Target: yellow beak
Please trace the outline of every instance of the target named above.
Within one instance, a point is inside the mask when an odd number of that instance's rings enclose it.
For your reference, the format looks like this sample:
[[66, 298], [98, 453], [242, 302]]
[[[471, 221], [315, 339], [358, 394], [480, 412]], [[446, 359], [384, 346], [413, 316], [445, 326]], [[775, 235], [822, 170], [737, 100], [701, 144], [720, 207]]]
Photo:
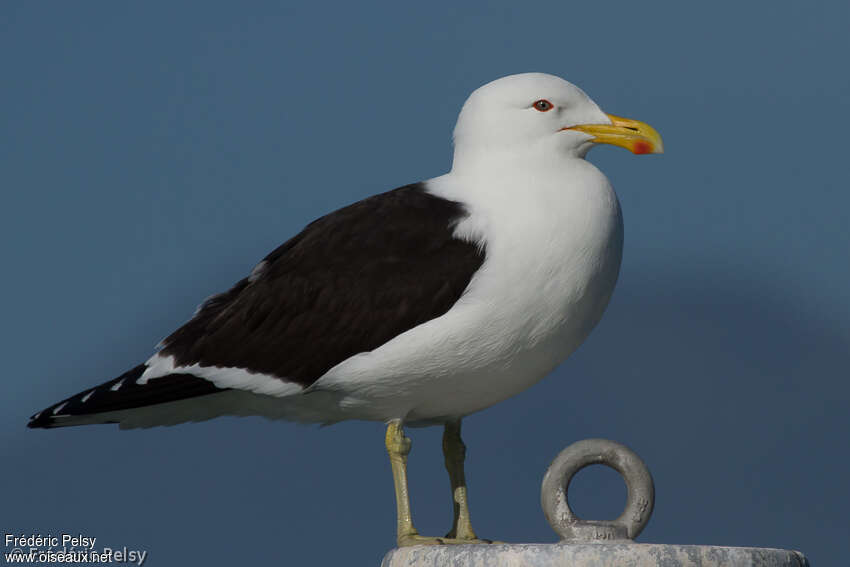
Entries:
[[616, 145], [628, 149], [634, 154], [663, 153], [663, 144], [660, 134], [648, 124], [639, 121], [607, 114], [613, 124], [590, 124], [573, 126], [565, 129], [580, 131], [594, 136], [593, 142]]

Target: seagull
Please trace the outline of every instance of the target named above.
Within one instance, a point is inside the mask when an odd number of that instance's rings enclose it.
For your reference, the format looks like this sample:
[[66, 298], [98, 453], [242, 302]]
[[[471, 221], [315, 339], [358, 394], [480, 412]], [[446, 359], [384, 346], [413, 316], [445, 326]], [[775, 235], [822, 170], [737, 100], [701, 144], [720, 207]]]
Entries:
[[[273, 419], [328, 424], [350, 419], [384, 421], [396, 496], [398, 545], [483, 543], [471, 526], [464, 469], [465, 447], [461, 437], [461, 419], [515, 395], [543, 379], [584, 341], [604, 313], [618, 277], [623, 245], [623, 221], [617, 197], [606, 176], [584, 159], [591, 146], [610, 143], [638, 154], [662, 153], [662, 139], [649, 124], [604, 113], [581, 89], [559, 77], [539, 72], [502, 77], [475, 90], [464, 103], [455, 126], [453, 164], [449, 173], [372, 196], [319, 218], [265, 257], [234, 287], [203, 302], [190, 320], [162, 341], [149, 359], [117, 377], [61, 401], [32, 416], [27, 427], [44, 428], [115, 422], [123, 429], [201, 421], [223, 415], [258, 415]], [[444, 538], [419, 535], [412, 522], [406, 471], [411, 444], [403, 426], [444, 425], [443, 447], [454, 507], [453, 527]]]

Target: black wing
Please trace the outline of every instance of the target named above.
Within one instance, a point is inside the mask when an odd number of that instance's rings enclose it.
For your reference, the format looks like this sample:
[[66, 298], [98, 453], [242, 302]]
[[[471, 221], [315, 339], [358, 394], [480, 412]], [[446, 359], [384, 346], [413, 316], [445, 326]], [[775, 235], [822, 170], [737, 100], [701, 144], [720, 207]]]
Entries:
[[[176, 367], [190, 365], [233, 367], [274, 376], [284, 381], [309, 386], [332, 367], [355, 354], [370, 351], [407, 330], [446, 313], [461, 296], [484, 259], [484, 245], [453, 237], [454, 226], [468, 214], [462, 204], [428, 194], [421, 182], [368, 198], [318, 219], [266, 257], [251, 274], [228, 291], [206, 300], [192, 319], [164, 340], [161, 355], [174, 355]], [[53, 427], [98, 421], [82, 417], [185, 399], [224, 391], [203, 378], [178, 372], [136, 384], [146, 367], [142, 364], [115, 379], [56, 403], [33, 417], [28, 427]]]
[[462, 294], [485, 259], [482, 245], [453, 237], [453, 228], [467, 213], [462, 204], [431, 195], [420, 182], [365, 199], [312, 222], [303, 231], [268, 255], [251, 274], [225, 293], [209, 298], [191, 320], [166, 339], [161, 354], [174, 356], [178, 365], [236, 367], [275, 376], [307, 387], [335, 365], [356, 354], [372, 350], [409, 329], [446, 313]]
[[138, 385], [137, 380], [147, 367], [142, 363], [114, 379], [79, 393], [54, 404], [31, 417], [27, 427], [34, 428], [49, 428], [88, 423], [110, 423], [115, 421], [105, 418], [89, 421], [79, 417], [135, 408], [190, 398], [223, 391], [207, 380], [188, 374], [171, 374]]

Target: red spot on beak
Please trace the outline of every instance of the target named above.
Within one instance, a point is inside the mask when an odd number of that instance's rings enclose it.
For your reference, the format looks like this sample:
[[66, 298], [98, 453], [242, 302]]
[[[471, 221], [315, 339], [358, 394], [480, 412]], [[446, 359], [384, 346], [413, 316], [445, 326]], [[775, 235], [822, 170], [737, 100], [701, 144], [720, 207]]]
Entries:
[[641, 140], [636, 140], [631, 151], [635, 154], [644, 154], [651, 153], [652, 148], [651, 144], [645, 141]]

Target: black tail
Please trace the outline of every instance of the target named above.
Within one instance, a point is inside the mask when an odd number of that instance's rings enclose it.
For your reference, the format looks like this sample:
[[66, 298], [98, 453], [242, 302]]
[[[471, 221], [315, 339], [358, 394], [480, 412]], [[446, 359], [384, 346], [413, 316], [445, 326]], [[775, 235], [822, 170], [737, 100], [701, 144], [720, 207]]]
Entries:
[[225, 391], [208, 380], [184, 373], [171, 374], [151, 379], [142, 384], [136, 383], [148, 366], [141, 364], [119, 376], [94, 388], [86, 390], [53, 405], [32, 416], [27, 426], [31, 428], [48, 428], [95, 423], [114, 423], [118, 421], [108, 415], [98, 415], [195, 397]]

